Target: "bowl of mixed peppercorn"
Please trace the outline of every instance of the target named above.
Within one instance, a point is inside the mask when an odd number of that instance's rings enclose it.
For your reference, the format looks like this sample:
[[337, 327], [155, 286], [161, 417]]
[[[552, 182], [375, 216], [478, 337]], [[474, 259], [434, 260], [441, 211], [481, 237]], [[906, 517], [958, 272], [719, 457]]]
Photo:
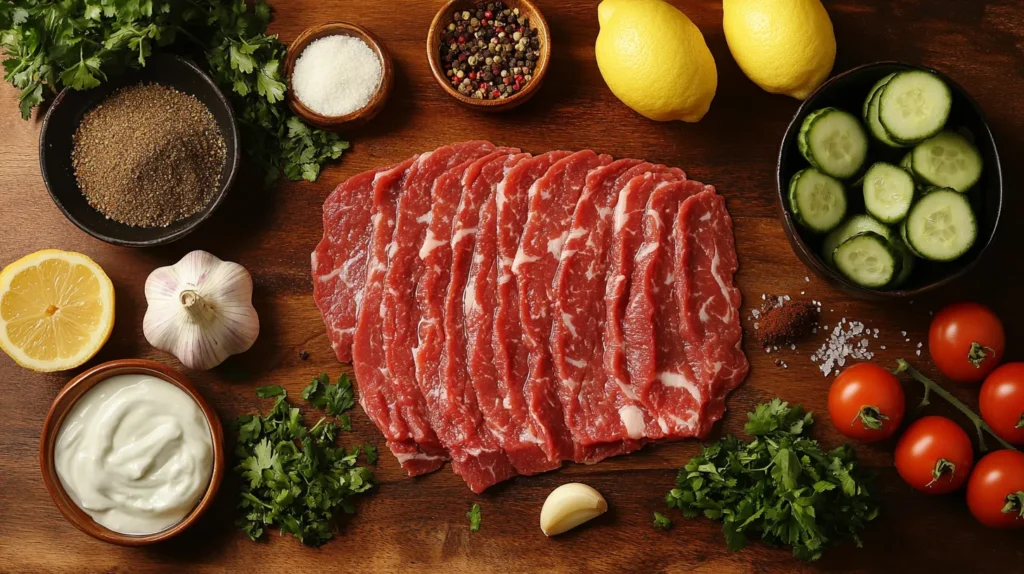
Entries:
[[433, 75], [446, 93], [464, 105], [486, 111], [504, 111], [520, 105], [530, 99], [540, 87], [550, 59], [550, 33], [546, 22], [537, 7], [527, 0], [508, 0], [504, 2], [483, 2], [468, 0], [450, 0], [435, 16], [428, 34], [427, 52]]

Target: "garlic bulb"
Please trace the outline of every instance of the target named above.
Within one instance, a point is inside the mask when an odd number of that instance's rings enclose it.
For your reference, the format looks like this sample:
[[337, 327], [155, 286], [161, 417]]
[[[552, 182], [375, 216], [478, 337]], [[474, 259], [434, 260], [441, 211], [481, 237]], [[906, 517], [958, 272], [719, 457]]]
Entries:
[[143, 331], [148, 342], [156, 348], [173, 354], [188, 368], [199, 370], [211, 369], [232, 355], [244, 352], [252, 346], [259, 333], [259, 319], [251, 302], [253, 286], [250, 274], [240, 264], [224, 261], [205, 251], [197, 250], [186, 255], [176, 264], [154, 270], [146, 280], [145, 291], [148, 306], [143, 323]]

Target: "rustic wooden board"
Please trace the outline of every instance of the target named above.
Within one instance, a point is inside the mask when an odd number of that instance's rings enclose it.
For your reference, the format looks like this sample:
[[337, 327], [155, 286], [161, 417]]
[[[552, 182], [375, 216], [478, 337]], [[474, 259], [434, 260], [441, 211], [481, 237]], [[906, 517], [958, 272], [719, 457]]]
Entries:
[[[735, 218], [746, 318], [765, 292], [823, 300], [826, 325], [845, 317], [882, 330], [872, 347], [885, 362], [905, 355], [931, 371], [926, 352], [914, 356], [929, 323], [929, 311], [957, 298], [977, 298], [1004, 316], [1010, 343], [1008, 359], [1024, 359], [1024, 312], [1018, 302], [1023, 231], [1014, 219], [1024, 208], [1021, 194], [1024, 117], [1024, 6], [1013, 0], [847, 0], [827, 2], [840, 44], [836, 72], [870, 61], [895, 59], [938, 67], [969, 88], [990, 117], [1004, 161], [1007, 197], [998, 245], [971, 279], [930, 299], [886, 306], [849, 299], [811, 276], [790, 251], [775, 213], [774, 170], [779, 140], [798, 102], [762, 92], [744, 77], [729, 54], [721, 29], [721, 2], [710, 0], [673, 0], [702, 28], [721, 74], [718, 94], [708, 115], [699, 125], [648, 122], [621, 105], [602, 84], [591, 49], [597, 32], [595, 2], [539, 1], [553, 30], [554, 57], [547, 84], [535, 100], [506, 116], [488, 116], [466, 111], [444, 96], [430, 75], [423, 48], [427, 27], [440, 0], [419, 3], [376, 0], [278, 0], [274, 30], [287, 42], [309, 25], [339, 19], [360, 23], [379, 35], [394, 55], [398, 74], [393, 98], [379, 118], [352, 136], [353, 150], [315, 184], [285, 184], [269, 193], [242, 181], [214, 220], [180, 243], [151, 251], [116, 248], [92, 239], [67, 222], [46, 195], [37, 164], [38, 121], [20, 121], [12, 88], [0, 90], [0, 265], [35, 250], [50, 247], [83, 251], [105, 267], [116, 287], [118, 319], [111, 340], [91, 363], [141, 356], [181, 367], [172, 357], [153, 350], [142, 337], [143, 281], [154, 267], [172, 263], [192, 249], [203, 248], [246, 266], [256, 279], [255, 302], [264, 327], [254, 349], [211, 372], [191, 375], [228, 424], [239, 414], [269, 407], [253, 396], [256, 385], [279, 383], [295, 393], [318, 371], [340, 374], [311, 295], [308, 255], [320, 237], [320, 204], [335, 184], [356, 173], [455, 141], [480, 137], [533, 152], [590, 148], [619, 157], [635, 157], [684, 167], [693, 178], [717, 185]], [[877, 468], [884, 513], [866, 534], [865, 549], [837, 548], [815, 565], [800, 564], [785, 550], [754, 545], [739, 554], [727, 552], [718, 523], [676, 517], [676, 528], [667, 534], [651, 528], [651, 517], [672, 485], [676, 470], [700, 449], [697, 441], [662, 445], [591, 467], [571, 465], [556, 473], [509, 482], [477, 498], [448, 469], [417, 480], [405, 478], [394, 459], [384, 452], [378, 464], [379, 488], [345, 524], [343, 534], [320, 550], [304, 548], [289, 536], [254, 544], [233, 528], [235, 485], [225, 483], [213, 512], [175, 541], [154, 548], [124, 549], [93, 540], [64, 522], [42, 485], [37, 459], [39, 432], [49, 403], [71, 374], [35, 375], [0, 357], [0, 570], [49, 572], [114, 571], [312, 571], [316, 569], [382, 571], [789, 571], [810, 570], [1015, 571], [1024, 561], [1022, 533], [992, 532], [972, 521], [961, 495], [930, 499], [905, 487], [892, 467], [892, 442], [857, 448], [864, 462]], [[803, 404], [820, 415], [816, 436], [831, 447], [841, 441], [824, 413], [828, 383], [808, 357], [815, 344], [767, 356], [749, 337], [745, 346], [753, 367], [746, 384], [732, 396], [721, 431], [739, 432], [751, 406], [776, 396]], [[572, 480], [586, 481], [606, 494], [613, 510], [589, 527], [551, 541], [537, 527], [540, 505], [551, 488]], [[370, 422], [357, 408], [352, 441], [382, 441]], [[483, 507], [483, 530], [470, 535], [464, 515], [474, 501]], [[974, 389], [953, 389], [967, 403], [977, 405]], [[945, 405], [933, 405], [929, 412], [953, 414]], [[921, 392], [908, 383], [911, 401]]]

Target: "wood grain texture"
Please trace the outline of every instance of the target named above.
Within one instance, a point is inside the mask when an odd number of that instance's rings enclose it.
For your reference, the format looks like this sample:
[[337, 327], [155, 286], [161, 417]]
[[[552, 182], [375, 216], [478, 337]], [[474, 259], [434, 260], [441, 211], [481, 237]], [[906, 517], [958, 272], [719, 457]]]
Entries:
[[[620, 104], [604, 86], [593, 58], [597, 2], [538, 1], [552, 29], [554, 50], [549, 77], [537, 97], [519, 109], [497, 117], [467, 110], [440, 91], [430, 73], [422, 44], [439, 0], [417, 3], [376, 0], [278, 0], [274, 30], [287, 43], [310, 25], [338, 18], [364, 25], [378, 35], [392, 53], [396, 67], [395, 91], [380, 117], [352, 134], [353, 149], [314, 184], [284, 184], [267, 193], [254, 181], [239, 181], [225, 206], [201, 229], [178, 244], [144, 251], [113, 247], [86, 236], [65, 220], [46, 194], [37, 164], [38, 121], [21, 121], [12, 88], [0, 90], [0, 265], [41, 248], [73, 249], [91, 255], [111, 275], [117, 294], [117, 321], [110, 342], [88, 366], [115, 358], [149, 358], [180, 368], [173, 358], [151, 348], [142, 337], [143, 282], [150, 271], [200, 247], [251, 270], [263, 331], [254, 348], [211, 372], [189, 374], [228, 425], [238, 414], [270, 407], [253, 395], [256, 385], [279, 383], [295, 394], [318, 371], [340, 374], [311, 294], [308, 255], [320, 238], [320, 205], [332, 188], [350, 175], [455, 141], [482, 138], [534, 152], [563, 148], [586, 149], [683, 167], [693, 178], [717, 185], [735, 219], [745, 318], [764, 292], [822, 300], [826, 325], [844, 318], [861, 320], [882, 333], [871, 345], [882, 362], [904, 355], [934, 374], [926, 353], [916, 357], [917, 342], [924, 342], [930, 311], [956, 299], [973, 298], [989, 304], [1005, 319], [1009, 344], [1007, 360], [1024, 360], [1024, 311], [1019, 302], [1021, 225], [1024, 128], [1024, 5], [1014, 0], [827, 0], [839, 44], [836, 72], [870, 61], [893, 59], [935, 66], [969, 88], [989, 116], [1004, 162], [1007, 198], [1001, 232], [993, 249], [969, 280], [913, 304], [887, 305], [851, 300], [808, 274], [787, 245], [774, 207], [774, 169], [779, 142], [798, 102], [762, 92], [743, 76], [728, 51], [721, 28], [721, 2], [712, 0], [674, 0], [702, 29], [719, 67], [718, 97], [700, 124], [649, 122]], [[681, 519], [668, 534], [652, 529], [651, 521], [679, 467], [700, 449], [697, 440], [660, 445], [591, 467], [570, 465], [558, 472], [510, 481], [477, 498], [447, 469], [416, 480], [405, 478], [396, 461], [385, 452], [378, 463], [379, 487], [344, 524], [342, 534], [320, 550], [302, 548], [295, 540], [272, 535], [257, 545], [233, 528], [236, 485], [227, 479], [210, 514], [175, 541], [147, 549], [122, 549], [88, 538], [63, 520], [43, 487], [37, 461], [39, 434], [47, 408], [61, 386], [76, 373], [41, 375], [22, 370], [5, 356], [0, 360], [0, 572], [148, 571], [307, 571], [353, 569], [364, 571], [694, 571], [698, 572], [841, 571], [1019, 571], [1024, 559], [1022, 532], [990, 532], [971, 519], [962, 495], [928, 498], [903, 485], [892, 466], [893, 441], [857, 448], [863, 462], [877, 468], [884, 513], [866, 533], [864, 550], [842, 546], [814, 565], [798, 563], [787, 550], [754, 545], [739, 553], [727, 552], [718, 522]], [[747, 381], [728, 401], [729, 410], [718, 431], [741, 432], [746, 410], [775, 395], [804, 405], [819, 415], [815, 435], [830, 447], [842, 441], [824, 412], [829, 381], [808, 358], [814, 343], [768, 356], [749, 336], [744, 344], [753, 368]], [[539, 508], [550, 489], [573, 479], [587, 482], [606, 494], [612, 511], [588, 527], [548, 541], [538, 530]], [[363, 413], [355, 410], [353, 441], [384, 442]], [[483, 508], [483, 530], [470, 535], [464, 514], [474, 501]], [[976, 389], [958, 386], [951, 391], [976, 407]], [[933, 404], [928, 411], [960, 418], [944, 405]], [[908, 382], [908, 401], [915, 402], [921, 391]]]

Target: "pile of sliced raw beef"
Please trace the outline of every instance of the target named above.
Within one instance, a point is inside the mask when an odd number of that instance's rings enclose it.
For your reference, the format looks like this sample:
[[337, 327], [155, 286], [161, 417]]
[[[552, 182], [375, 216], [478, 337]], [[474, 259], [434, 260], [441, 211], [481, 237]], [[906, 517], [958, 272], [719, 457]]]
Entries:
[[517, 474], [529, 475], [556, 469], [565, 461], [591, 463], [638, 449], [655, 440], [703, 436], [723, 414], [725, 396], [745, 378], [749, 366], [741, 349], [740, 294], [732, 278], [738, 267], [730, 215], [715, 188], [688, 179], [682, 170], [630, 159], [617, 160], [591, 152], [554, 151], [537, 156], [477, 141], [445, 146], [394, 165], [353, 176], [330, 195], [323, 207], [324, 237], [312, 255], [314, 294], [338, 360], [353, 363], [361, 405], [386, 438], [388, 446], [410, 475], [429, 473], [448, 461], [475, 493]]

